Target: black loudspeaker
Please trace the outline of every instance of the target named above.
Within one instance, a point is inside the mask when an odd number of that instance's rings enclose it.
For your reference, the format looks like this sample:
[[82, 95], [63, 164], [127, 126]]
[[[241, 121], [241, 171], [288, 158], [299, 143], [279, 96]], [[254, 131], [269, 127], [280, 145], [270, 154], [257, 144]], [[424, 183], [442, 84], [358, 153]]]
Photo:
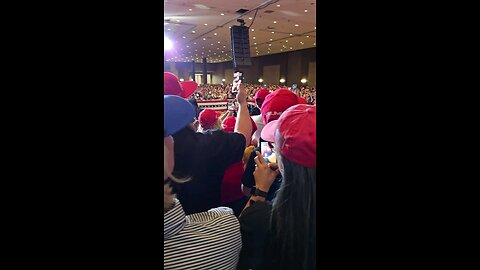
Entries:
[[231, 31], [231, 41], [232, 51], [233, 67], [236, 68], [240, 66], [251, 66], [252, 64], [250, 56], [249, 33], [249, 28], [245, 26], [232, 26]]

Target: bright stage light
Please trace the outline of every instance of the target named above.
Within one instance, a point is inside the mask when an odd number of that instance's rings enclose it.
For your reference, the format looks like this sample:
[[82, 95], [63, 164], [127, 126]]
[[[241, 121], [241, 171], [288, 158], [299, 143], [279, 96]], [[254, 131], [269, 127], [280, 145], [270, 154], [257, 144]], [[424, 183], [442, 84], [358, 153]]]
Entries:
[[173, 48], [173, 44], [171, 40], [170, 40], [166, 37], [164, 37], [164, 50], [171, 50]]
[[286, 80], [282, 78], [280, 79], [280, 83], [285, 83]]
[[262, 77], [261, 79], [260, 77], [258, 80], [259, 83], [262, 83], [263, 81]]
[[301, 83], [304, 84], [307, 82], [307, 79], [303, 78], [302, 80], [301, 78]]

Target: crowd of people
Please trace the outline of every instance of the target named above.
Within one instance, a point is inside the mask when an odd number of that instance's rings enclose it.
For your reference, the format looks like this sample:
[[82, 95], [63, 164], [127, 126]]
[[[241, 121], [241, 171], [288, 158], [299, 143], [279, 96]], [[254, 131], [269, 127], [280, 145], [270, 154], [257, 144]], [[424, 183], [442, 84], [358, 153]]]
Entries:
[[[248, 100], [252, 100], [256, 92], [262, 89], [266, 89], [272, 92], [277, 89], [284, 88], [294, 92], [298, 96], [304, 98], [307, 102], [307, 104], [315, 104], [316, 100], [316, 88], [307, 86], [302, 86], [297, 88], [294, 86], [283, 86], [271, 84], [242, 84], [246, 91]], [[230, 99], [234, 98], [234, 94], [231, 92], [232, 84], [205, 84], [199, 86], [195, 92], [194, 96], [197, 101], [214, 100], [223, 100]]]
[[[316, 105], [307, 104], [302, 96], [302, 90], [296, 92], [277, 86], [268, 87], [252, 85], [240, 85], [235, 97], [237, 109], [235, 117], [230, 111], [220, 113], [206, 108], [198, 113], [195, 96], [198, 92], [195, 82], [179, 82], [175, 75], [165, 72], [164, 79], [164, 269], [315, 269], [316, 239]], [[249, 110], [246, 103], [252, 93], [257, 110]], [[228, 91], [228, 87], [203, 86]]]

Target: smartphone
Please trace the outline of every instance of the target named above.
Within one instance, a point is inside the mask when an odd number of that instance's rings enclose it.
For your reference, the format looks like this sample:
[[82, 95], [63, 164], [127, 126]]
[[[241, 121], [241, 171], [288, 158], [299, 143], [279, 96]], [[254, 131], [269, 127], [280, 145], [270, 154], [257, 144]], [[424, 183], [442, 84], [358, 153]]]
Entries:
[[243, 72], [239, 71], [235, 71], [234, 74], [234, 79], [232, 87], [232, 93], [237, 93], [239, 90], [239, 86], [242, 82], [243, 80]]
[[271, 157], [273, 152], [272, 148], [270, 147], [268, 142], [261, 142], [261, 152], [262, 156], [268, 164], [269, 163], [276, 163], [272, 161], [274, 160], [269, 160], [269, 157]]

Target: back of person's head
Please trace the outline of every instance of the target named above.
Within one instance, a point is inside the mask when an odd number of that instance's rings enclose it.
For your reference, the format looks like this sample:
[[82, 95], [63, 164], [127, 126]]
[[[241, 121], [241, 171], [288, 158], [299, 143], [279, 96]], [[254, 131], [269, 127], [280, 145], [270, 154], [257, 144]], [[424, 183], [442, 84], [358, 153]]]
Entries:
[[[235, 125], [237, 120], [235, 116], [228, 116], [222, 123], [222, 127], [223, 131], [228, 132], [234, 132]], [[252, 135], [256, 132], [257, 128], [257, 126], [253, 119], [250, 117], [252, 127], [252, 131], [251, 133]]]
[[277, 156], [277, 160], [282, 176], [282, 183], [277, 193], [273, 206], [272, 222], [275, 229], [274, 243], [272, 247], [278, 259], [274, 262], [281, 269], [308, 269], [315, 265], [316, 239], [316, 106], [301, 104], [288, 108], [278, 119], [267, 124], [262, 131], [261, 137], [267, 141], [275, 142], [275, 149]]
[[298, 104], [298, 100], [297, 95], [290, 91], [286, 89], [281, 88], [271, 93], [266, 96], [261, 108], [261, 113], [264, 124], [266, 124], [273, 120], [277, 120], [284, 111], [290, 107]]
[[222, 123], [222, 127], [225, 132], [234, 132], [235, 125], [236, 123], [236, 117], [234, 116], [228, 116]]
[[163, 88], [164, 95], [174, 95], [179, 96], [183, 98], [186, 98], [193, 94], [198, 87], [197, 83], [193, 81], [188, 81], [180, 82], [177, 77], [177, 76], [172, 73], [166, 72], [164, 72], [164, 90]]
[[198, 122], [199, 120], [199, 130], [200, 132], [213, 129], [220, 129], [221, 127], [220, 123], [219, 122], [219, 115], [215, 110], [209, 109], [204, 109], [199, 115]]
[[183, 182], [189, 179], [179, 179], [172, 175], [175, 163], [174, 160], [174, 140], [172, 135], [178, 132], [190, 123], [194, 119], [195, 111], [192, 105], [184, 99], [180, 97], [172, 95], [164, 95], [164, 212], [171, 206], [174, 197], [171, 191], [171, 188], [167, 181], [169, 179], [176, 182]]
[[256, 103], [260, 109], [264, 101], [266, 96], [270, 94], [270, 91], [268, 89], [264, 88], [261, 88], [263, 89], [257, 91], [254, 96], [255, 103]]

